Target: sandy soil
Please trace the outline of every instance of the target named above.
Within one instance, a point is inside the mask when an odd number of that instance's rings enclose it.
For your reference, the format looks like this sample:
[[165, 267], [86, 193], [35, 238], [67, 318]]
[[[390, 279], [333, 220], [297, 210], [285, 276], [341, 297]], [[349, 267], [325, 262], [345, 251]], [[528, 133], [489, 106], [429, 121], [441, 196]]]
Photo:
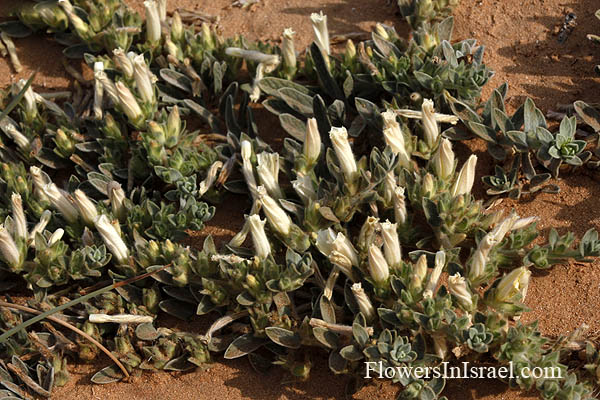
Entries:
[[[487, 48], [486, 62], [497, 74], [484, 90], [484, 98], [497, 86], [506, 81], [510, 82], [509, 105], [515, 108], [529, 95], [544, 112], [559, 103], [568, 103], [578, 99], [598, 101], [600, 79], [592, 77], [592, 66], [599, 63], [600, 52], [585, 40], [585, 33], [600, 33], [600, 25], [592, 15], [598, 5], [596, 0], [565, 1], [561, 0], [484, 0], [478, 1], [464, 0], [456, 11], [455, 39], [474, 37]], [[89, 377], [99, 366], [82, 365], [73, 367], [71, 380], [67, 386], [56, 391], [55, 399], [238, 399], [264, 399], [343, 398], [346, 378], [330, 374], [325, 360], [315, 357], [310, 381], [285, 385], [289, 377], [276, 367], [267, 375], [256, 373], [245, 360], [221, 362], [218, 358], [209, 370], [186, 373], [166, 373], [144, 374], [128, 382], [104, 386], [89, 385]], [[385, 0], [362, 1], [358, 0], [263, 0], [248, 11], [229, 7], [231, 0], [216, 0], [203, 4], [190, 0], [170, 0], [170, 6], [198, 10], [221, 17], [219, 25], [226, 36], [240, 33], [251, 39], [278, 41], [284, 28], [292, 26], [298, 33], [297, 47], [301, 48], [313, 40], [308, 14], [321, 10], [328, 15], [332, 35], [368, 30], [378, 21], [393, 25], [402, 33], [407, 29]], [[557, 266], [548, 273], [535, 272], [526, 303], [533, 310], [524, 317], [525, 321], [539, 320], [542, 332], [551, 336], [567, 333], [585, 323], [590, 326], [589, 336], [600, 334], [600, 261], [589, 265], [571, 263]], [[588, 228], [600, 229], [600, 185], [593, 179], [577, 171], [557, 182], [563, 191], [557, 195], [541, 195], [518, 202], [504, 201], [502, 208], [515, 208], [523, 216], [537, 215], [541, 217], [540, 226], [545, 234], [553, 227], [564, 233], [570, 230], [580, 237]], [[40, 69], [34, 85], [40, 91], [66, 89], [71, 83], [63, 69], [59, 46], [38, 36], [16, 41], [25, 70], [16, 77], [6, 59], [0, 59], [0, 88], [17, 78], [27, 78], [33, 69]], [[496, 381], [449, 381], [445, 394], [451, 399], [509, 400], [536, 398], [534, 394], [506, 391], [505, 385]], [[197, 241], [209, 233], [224, 241], [237, 231], [245, 206], [244, 199], [232, 197], [221, 206], [205, 231], [197, 235]], [[356, 395], [355, 399], [393, 399], [397, 390], [387, 382], [372, 381]], [[463, 157], [472, 151], [479, 155], [478, 175], [490, 174], [492, 165], [481, 143], [474, 141], [467, 146], [459, 145], [458, 151]], [[559, 45], [556, 34], [567, 12], [576, 13], [578, 25], [565, 43]], [[277, 148], [281, 141], [282, 133], [265, 113], [265, 118], [258, 118], [261, 130]], [[0, 15], [6, 15], [20, 0], [1, 0]], [[184, 327], [192, 331], [202, 331], [206, 322], [198, 321]], [[129, 0], [130, 4], [141, 10], [141, 1]], [[477, 188], [476, 193], [483, 194], [483, 189]]]

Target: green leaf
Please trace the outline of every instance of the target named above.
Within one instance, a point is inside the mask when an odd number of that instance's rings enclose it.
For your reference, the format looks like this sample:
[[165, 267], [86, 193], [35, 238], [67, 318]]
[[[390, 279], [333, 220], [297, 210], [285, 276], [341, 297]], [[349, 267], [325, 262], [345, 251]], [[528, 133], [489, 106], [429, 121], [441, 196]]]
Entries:
[[296, 349], [300, 348], [301, 344], [301, 340], [300, 336], [296, 333], [283, 328], [273, 326], [265, 328], [265, 334], [275, 343], [279, 345], [287, 348]]
[[253, 352], [261, 347], [265, 344], [265, 340], [260, 338], [255, 337], [252, 333], [247, 333], [237, 338], [230, 344], [225, 352], [224, 357], [226, 359], [233, 359], [241, 357]]

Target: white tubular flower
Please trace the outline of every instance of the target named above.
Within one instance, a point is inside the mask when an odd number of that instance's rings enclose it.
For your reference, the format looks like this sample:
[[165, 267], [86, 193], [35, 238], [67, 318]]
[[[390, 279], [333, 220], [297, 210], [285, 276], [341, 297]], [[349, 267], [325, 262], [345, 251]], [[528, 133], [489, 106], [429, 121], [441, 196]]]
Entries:
[[121, 220], [125, 217], [126, 210], [124, 203], [125, 197], [125, 193], [119, 183], [115, 181], [108, 182], [107, 188], [108, 196], [112, 211], [115, 216]]
[[162, 22], [166, 21], [167, 15], [167, 0], [156, 0], [158, 1], [157, 6], [159, 18], [161, 22]]
[[320, 134], [318, 128], [317, 120], [314, 118], [309, 118], [307, 121], [305, 139], [303, 145], [303, 154], [309, 163], [310, 164], [314, 164], [319, 158], [321, 151], [321, 139]]
[[394, 203], [394, 207], [395, 219], [397, 224], [404, 224], [407, 218], [407, 214], [404, 191], [405, 192], [403, 187], [398, 186], [395, 190], [393, 199]]
[[167, 122], [167, 132], [170, 137], [179, 137], [182, 127], [180, 114], [179, 109], [176, 104], [171, 110], [168, 117]]
[[475, 177], [475, 171], [477, 160], [477, 156], [472, 154], [465, 163], [461, 169], [457, 178], [452, 188], [452, 195], [456, 197], [456, 196], [463, 195], [469, 193], [472, 189]]
[[74, 193], [74, 199], [76, 204], [83, 219], [86, 224], [93, 225], [95, 219], [98, 215], [98, 213], [95, 205], [88, 197], [84, 192], [78, 189]]
[[413, 273], [411, 277], [411, 287], [414, 289], [420, 289], [426, 277], [428, 269], [427, 257], [423, 254], [419, 258], [414, 266]]
[[102, 119], [103, 114], [103, 110], [102, 106], [103, 102], [103, 96], [104, 90], [101, 81], [97, 78], [98, 72], [104, 72], [104, 65], [102, 61], [94, 63], [94, 97], [93, 110], [94, 118], [98, 120]]
[[58, 228], [50, 237], [47, 244], [49, 248], [50, 247], [53, 246], [55, 243], [61, 240], [64, 234], [64, 230], [62, 228]]
[[111, 101], [115, 104], [119, 104], [120, 102], [117, 89], [113, 81], [109, 79], [104, 71], [97, 71], [94, 75], [95, 80], [96, 80], [102, 85], [103, 91], [107, 93]]
[[275, 54], [266, 54], [258, 51], [252, 50], [247, 50], [235, 47], [228, 47], [225, 51], [226, 54], [233, 57], [244, 58], [245, 60], [255, 62], [259, 64], [264, 64], [267, 68], [265, 72], [272, 70], [280, 63], [280, 57]]
[[[513, 270], [502, 278], [496, 289], [495, 299], [500, 302], [513, 302], [518, 301], [523, 302], [525, 298], [527, 291], [531, 274], [531, 271], [526, 267], [521, 267]], [[517, 299], [517, 294], [520, 294], [520, 299]]]
[[386, 143], [398, 157], [401, 166], [409, 168], [410, 164], [410, 157], [406, 149], [404, 136], [401, 128], [396, 118], [396, 113], [392, 110], [388, 110], [381, 114], [384, 122], [383, 132], [385, 141]]
[[264, 186], [268, 194], [275, 199], [279, 199], [283, 197], [283, 194], [279, 185], [278, 179], [279, 175], [279, 153], [273, 153], [263, 152], [257, 155], [257, 165], [256, 169], [260, 183]]
[[296, 69], [297, 62], [293, 35], [294, 37], [295, 33], [291, 28], [286, 28], [283, 33], [282, 49], [283, 61], [285, 68]]
[[49, 222], [52, 215], [51, 211], [47, 210], [45, 210], [42, 214], [40, 218], [40, 220], [34, 227], [29, 234], [28, 238], [28, 242], [29, 240], [31, 247], [32, 245], [33, 247], [36, 234], [38, 233], [42, 234]]
[[371, 321], [376, 316], [376, 312], [369, 298], [364, 291], [360, 282], [352, 285], [351, 290], [358, 304], [360, 312], [364, 315], [367, 321]]
[[359, 261], [357, 253], [350, 241], [341, 232], [337, 233], [329, 227], [328, 229], [319, 231], [317, 236], [316, 245], [320, 252], [327, 257], [331, 262], [339, 267], [349, 277], [352, 275], [351, 270], [352, 266], [358, 266]]
[[350, 145], [346, 128], [342, 127], [340, 128], [336, 127], [332, 127], [330, 131], [330, 138], [332, 142], [334, 150], [339, 161], [341, 169], [346, 178], [352, 180], [357, 172], [357, 165]]
[[486, 234], [479, 243], [477, 248], [475, 252], [472, 257], [468, 276], [470, 281], [475, 281], [484, 274], [487, 261], [489, 253], [495, 243], [492, 236], [490, 234]]
[[424, 99], [422, 105], [422, 124], [424, 132], [425, 141], [430, 148], [433, 148], [437, 140], [439, 133], [439, 129], [435, 115], [434, 104], [432, 100], [428, 99]]
[[424, 292], [423, 295], [424, 298], [432, 298], [434, 293], [436, 289], [442, 272], [445, 265], [445, 261], [446, 259], [444, 251], [437, 251], [435, 258], [435, 265], [433, 271], [431, 272], [429, 280]]
[[259, 186], [257, 189], [257, 194], [270, 225], [278, 232], [284, 236], [287, 236], [290, 232], [292, 225], [291, 219], [278, 203], [272, 197], [268, 195], [264, 186]]
[[255, 253], [259, 259], [266, 259], [271, 252], [271, 247], [266, 235], [264, 227], [267, 220], [261, 220], [257, 213], [248, 217], [247, 218], [252, 239], [254, 245]]
[[8, 118], [4, 118], [0, 123], [0, 129], [16, 143], [18, 147], [22, 150], [28, 150], [30, 147], [30, 142], [28, 138], [24, 134], [18, 130], [16, 125]]
[[252, 155], [252, 147], [251, 143], [247, 140], [243, 140], [241, 143], [242, 170], [243, 175], [251, 193], [254, 197], [257, 187], [257, 185], [253, 170], [251, 159]]
[[129, 256], [127, 246], [115, 228], [106, 215], [99, 215], [94, 222], [96, 228], [100, 234], [104, 242], [119, 264], [123, 265], [128, 263], [128, 258]]
[[392, 203], [394, 198], [396, 188], [398, 187], [396, 177], [394, 171], [389, 171], [386, 175], [384, 182], [384, 189], [383, 198], [386, 204]]
[[153, 76], [148, 67], [145, 60], [143, 55], [136, 55], [133, 60], [134, 72], [134, 77], [136, 84], [137, 89], [140, 96], [144, 102], [149, 103], [154, 103], [155, 97], [152, 80]]
[[154, 0], [145, 0], [144, 3], [146, 19], [146, 37], [147, 41], [154, 44], [160, 41], [161, 35], [161, 22], [158, 7]]
[[368, 260], [369, 272], [374, 281], [378, 283], [383, 283], [388, 281], [389, 275], [389, 265], [379, 247], [374, 244], [370, 244], [368, 251]]
[[459, 304], [466, 310], [471, 310], [473, 307], [472, 295], [468, 289], [466, 280], [460, 274], [456, 273], [448, 278], [448, 288], [451, 294], [455, 296]]
[[213, 185], [217, 178], [217, 174], [224, 164], [220, 161], [217, 161], [212, 164], [207, 173], [207, 177], [202, 181], [200, 183], [198, 187], [198, 191], [200, 196], [206, 193]]
[[322, 13], [322, 11], [318, 14], [313, 12], [310, 17], [312, 24], [315, 36], [315, 41], [320, 50], [326, 55], [330, 55], [330, 43], [328, 30], [327, 25], [327, 16]]
[[261, 91], [259, 84], [262, 79], [263, 79], [265, 71], [265, 64], [259, 63], [256, 69], [256, 74], [254, 78], [249, 97], [251, 101], [256, 102], [260, 99]]
[[310, 176], [306, 175], [298, 174], [298, 179], [292, 181], [292, 186], [295, 191], [305, 204], [308, 204], [311, 200], [314, 201], [317, 199], [317, 194], [314, 188], [312, 180]]
[[525, 228], [535, 222], [539, 221], [541, 219], [540, 218], [536, 216], [531, 216], [533, 217], [522, 218], [515, 221], [511, 229], [511, 231], [513, 231]]
[[377, 232], [380, 228], [379, 219], [370, 215], [363, 224], [360, 231], [357, 243], [359, 243], [362, 248], [366, 249], [376, 240], [377, 236]]
[[117, 82], [115, 85], [117, 92], [118, 97], [121, 108], [126, 115], [132, 122], [140, 120], [143, 116], [142, 111], [134, 96], [131, 92], [129, 88], [121, 82]]
[[116, 65], [122, 72], [124, 76], [128, 78], [132, 78], [134, 73], [134, 67], [131, 59], [127, 56], [122, 48], [118, 48], [113, 51], [113, 59]]
[[152, 323], [154, 319], [152, 316], [137, 315], [125, 314], [116, 314], [111, 315], [105, 314], [89, 314], [88, 319], [90, 323], [106, 323], [129, 324], [133, 324]]
[[43, 193], [53, 206], [53, 207], [57, 209], [69, 223], [73, 223], [78, 220], [79, 214], [77, 210], [70, 199], [65, 196], [58, 188], [54, 183], [48, 183], [43, 189]]
[[437, 176], [441, 179], [445, 181], [451, 178], [453, 174], [454, 170], [455, 157], [452, 148], [451, 142], [447, 139], [443, 138], [438, 149], [432, 158], [433, 168]]
[[13, 234], [16, 238], [27, 239], [28, 236], [27, 223], [23, 208], [21, 195], [17, 193], [12, 193], [11, 197], [12, 209], [12, 215], [14, 222], [14, 229]]
[[14, 268], [20, 268], [21, 264], [22, 264], [20, 251], [19, 250], [10, 234], [2, 224], [0, 224], [0, 253], [5, 262]]
[[489, 233], [492, 238], [495, 245], [502, 241], [507, 233], [511, 231], [513, 226], [520, 217], [515, 213], [514, 212], [495, 226], [493, 230]]
[[[37, 114], [38, 110], [37, 107], [36, 98], [35, 94], [33, 90], [30, 85], [25, 92], [22, 98], [23, 105], [26, 113], [33, 117]], [[24, 79], [20, 79], [17, 84], [18, 89], [21, 90], [26, 86], [26, 82]]]
[[36, 190], [37, 197], [41, 200], [48, 200], [44, 193], [43, 189], [47, 184], [51, 182], [47, 175], [38, 167], [32, 166], [30, 169], [30, 173], [32, 177], [34, 186]]
[[358, 254], [354, 247], [348, 238], [342, 233], [338, 232], [336, 237], [332, 244], [332, 253], [337, 253], [350, 261], [350, 264], [354, 266], [359, 266], [359, 261]]
[[382, 232], [383, 240], [383, 245], [385, 257], [387, 262], [390, 266], [395, 267], [400, 266], [402, 261], [402, 256], [400, 243], [397, 230], [397, 223], [392, 224], [389, 220], [385, 222], [380, 224]]

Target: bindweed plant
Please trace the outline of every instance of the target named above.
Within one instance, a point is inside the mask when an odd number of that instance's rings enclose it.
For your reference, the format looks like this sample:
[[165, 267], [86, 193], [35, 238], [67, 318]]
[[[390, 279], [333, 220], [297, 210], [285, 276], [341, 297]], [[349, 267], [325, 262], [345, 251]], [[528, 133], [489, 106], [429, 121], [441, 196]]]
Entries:
[[[450, 140], [465, 136], [459, 125], [442, 131], [441, 124], [462, 123], [488, 141], [491, 154], [516, 160], [512, 172], [484, 178], [498, 193], [515, 193], [519, 168], [531, 175], [531, 192], [550, 178], [533, 170], [530, 148], [543, 166], [556, 173], [562, 164], [579, 165], [589, 158], [575, 134], [575, 119], [565, 118], [556, 136], [550, 133], [541, 114], [530, 101], [509, 118], [504, 109], [505, 86], [496, 91], [480, 117], [475, 111], [480, 91], [492, 74], [482, 62], [483, 48], [471, 40], [451, 44], [452, 18], [429, 23], [455, 3], [417, 2], [424, 12], [410, 11], [416, 29], [408, 43], [390, 27], [377, 25], [370, 40], [356, 44], [350, 41], [340, 56], [331, 51], [326, 16], [321, 13], [310, 16], [316, 39], [301, 60], [294, 47], [294, 32], [286, 28], [281, 46], [247, 42], [243, 37], [224, 39], [206, 22], [197, 33], [177, 11], [168, 17], [164, 0], [145, 2], [145, 22], [118, 0], [40, 2], [17, 13], [21, 22], [11, 21], [0, 27], [13, 37], [44, 30], [67, 45], [66, 56], [81, 56], [93, 72], [93, 80], [66, 102], [52, 101], [18, 81], [3, 98], [0, 186], [7, 196], [0, 198], [0, 254], [5, 302], [0, 303], [0, 376], [9, 396], [27, 398], [30, 391], [45, 397], [69, 378], [65, 359], [74, 355], [86, 361], [98, 359], [101, 350], [90, 338], [107, 347], [120, 364], [101, 369], [91, 381], [109, 384], [136, 370], [186, 370], [209, 363], [213, 353], [232, 359], [247, 356], [257, 370], [279, 364], [297, 379], [308, 379], [312, 363], [307, 346], [327, 353], [330, 370], [362, 379], [369, 367], [431, 367], [468, 361], [523, 368], [554, 367], [563, 372], [561, 379], [513, 378], [510, 387], [536, 388], [545, 399], [592, 398], [599, 360], [594, 342], [585, 347], [586, 367], [571, 369], [574, 352], [584, 350], [575, 336], [553, 341], [542, 336], [536, 324], [520, 323], [532, 271], [573, 260], [584, 263], [600, 255], [598, 233], [591, 229], [577, 243], [573, 234], [551, 231], [547, 244], [538, 240], [537, 218], [490, 210], [472, 195], [477, 163], [475, 154], [459, 162]], [[201, 248], [184, 246], [181, 241], [212, 218], [223, 189], [248, 195], [242, 230], [220, 247], [207, 235]], [[11, 306], [8, 290], [22, 282], [32, 291], [29, 307], [50, 312], [82, 332], [76, 335], [45, 322], [23, 328], [24, 313]], [[390, 378], [402, 388], [399, 399], [443, 399], [444, 379], [394, 375]], [[289, 134], [278, 153], [261, 138], [250, 104], [261, 101]], [[162, 312], [186, 321], [202, 316], [213, 323], [203, 335], [158, 326], [154, 318]], [[199, 120], [200, 130], [186, 129]]]

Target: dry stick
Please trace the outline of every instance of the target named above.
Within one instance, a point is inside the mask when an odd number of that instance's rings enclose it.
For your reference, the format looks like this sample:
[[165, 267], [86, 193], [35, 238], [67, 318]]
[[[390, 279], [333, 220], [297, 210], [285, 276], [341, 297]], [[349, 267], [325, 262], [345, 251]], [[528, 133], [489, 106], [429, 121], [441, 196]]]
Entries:
[[22, 66], [18, 57], [14, 43], [10, 37], [5, 32], [1, 32], [0, 37], [4, 43], [9, 54], [11, 61], [16, 72], [19, 73], [23, 70]]
[[6, 48], [4, 44], [0, 40], [0, 56], [5, 57], [8, 55], [7, 49]]
[[[105, 347], [99, 342], [88, 334], [74, 326], [53, 316], [47, 316], [46, 319], [58, 324], [73, 331], [86, 339], [95, 345], [109, 357], [121, 370], [125, 375], [125, 377], [129, 377], [129, 373], [120, 361]], [[29, 313], [39, 315], [43, 313], [32, 308], [7, 302], [3, 301], [0, 301], [0, 306], [4, 307], [11, 308]]]

